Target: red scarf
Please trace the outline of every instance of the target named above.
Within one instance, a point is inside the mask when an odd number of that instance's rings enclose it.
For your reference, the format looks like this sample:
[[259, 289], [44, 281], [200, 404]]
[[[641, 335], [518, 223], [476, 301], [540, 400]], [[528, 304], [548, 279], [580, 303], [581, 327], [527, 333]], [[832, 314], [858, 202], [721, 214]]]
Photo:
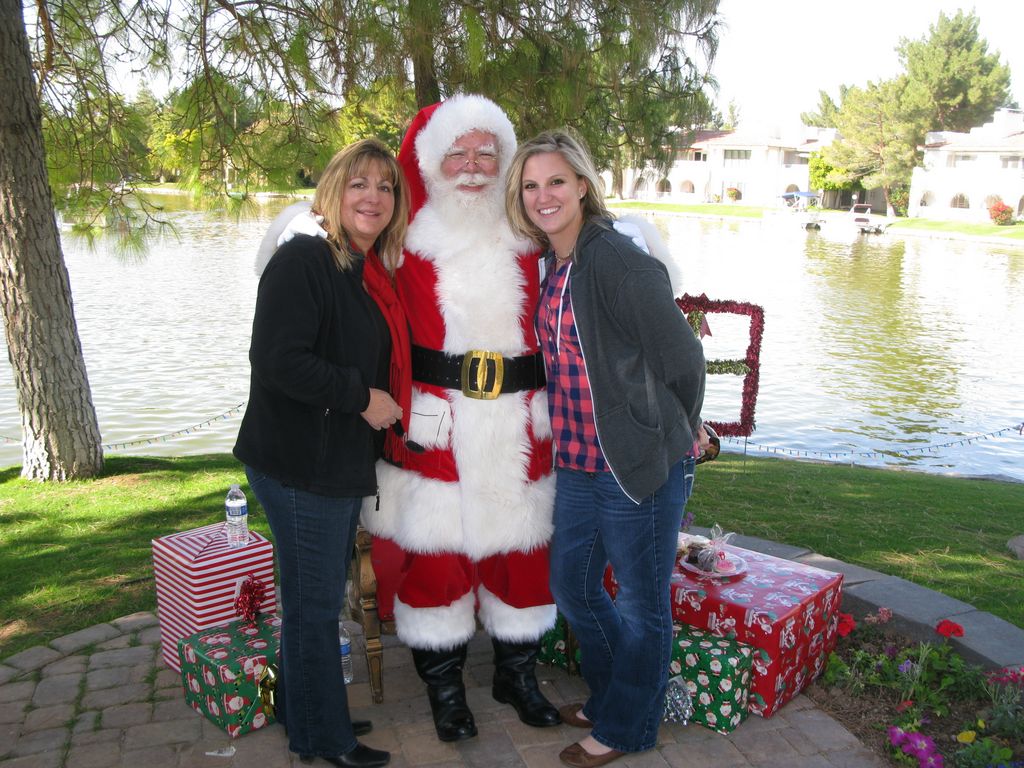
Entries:
[[[364, 284], [368, 293], [378, 306], [388, 326], [392, 344], [389, 371], [389, 387], [391, 396], [403, 411], [401, 422], [404, 433], [408, 434], [411, 407], [412, 378], [411, 373], [411, 349], [408, 323], [393, 281], [373, 249], [366, 254], [363, 272]], [[407, 447], [393, 428], [386, 431], [384, 453], [385, 457], [400, 464], [404, 463], [407, 457]]]

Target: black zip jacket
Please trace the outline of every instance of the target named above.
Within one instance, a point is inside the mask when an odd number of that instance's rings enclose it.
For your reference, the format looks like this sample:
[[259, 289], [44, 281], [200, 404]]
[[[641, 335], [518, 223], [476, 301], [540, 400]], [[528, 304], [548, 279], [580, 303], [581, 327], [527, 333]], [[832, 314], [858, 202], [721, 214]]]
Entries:
[[362, 286], [362, 259], [346, 272], [338, 270], [326, 241], [315, 237], [297, 236], [279, 248], [263, 272], [259, 283], [250, 348], [251, 375], [249, 400], [233, 453], [245, 464], [297, 489], [334, 497], [372, 496], [377, 490], [375, 463], [383, 447], [383, 432], [374, 431], [360, 414], [368, 406], [370, 386], [385, 389], [390, 340], [382, 314]]

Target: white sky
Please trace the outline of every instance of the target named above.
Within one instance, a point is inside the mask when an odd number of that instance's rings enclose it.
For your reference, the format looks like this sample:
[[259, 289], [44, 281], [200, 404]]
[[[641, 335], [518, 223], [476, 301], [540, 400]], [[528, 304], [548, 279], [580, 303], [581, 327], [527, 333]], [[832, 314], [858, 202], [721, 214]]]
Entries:
[[837, 103], [840, 84], [861, 86], [894, 77], [903, 71], [895, 50], [902, 36], [915, 41], [928, 35], [930, 26], [937, 22], [940, 10], [950, 17], [959, 9], [974, 10], [979, 19], [979, 34], [988, 44], [988, 52], [998, 52], [1002, 62], [1010, 65], [1012, 97], [1024, 108], [1024, 2], [1020, 0], [977, 0], [969, 4], [940, 0], [805, 0], [801, 2], [767, 2], [763, 0], [721, 0], [719, 10], [727, 26], [721, 31], [718, 55], [712, 71], [719, 83], [718, 106], [725, 117], [730, 100], [734, 100], [739, 110], [740, 125], [749, 129], [797, 124], [800, 112], [817, 110], [820, 90], [826, 90]]

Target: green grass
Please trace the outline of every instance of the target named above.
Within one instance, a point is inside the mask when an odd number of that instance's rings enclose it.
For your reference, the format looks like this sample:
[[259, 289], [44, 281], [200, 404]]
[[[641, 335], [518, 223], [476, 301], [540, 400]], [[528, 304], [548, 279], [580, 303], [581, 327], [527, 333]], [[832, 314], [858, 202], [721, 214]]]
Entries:
[[[151, 559], [151, 539], [223, 520], [224, 497], [231, 482], [245, 483], [242, 467], [230, 454], [180, 458], [108, 457], [103, 475], [98, 479], [57, 484], [40, 484], [19, 479], [19, 466], [0, 470], [0, 631], [0, 658], [82, 628], [138, 611], [156, 608]], [[268, 535], [264, 516], [250, 514], [250, 527]], [[246, 486], [251, 506], [256, 505]]]
[[909, 219], [902, 218], [894, 220], [890, 228], [894, 231], [901, 230], [910, 230], [926, 232], [945, 232], [988, 237], [1001, 237], [1016, 240], [1024, 240], [1024, 222], [1018, 222], [1012, 225], [1002, 226], [991, 223], [980, 223], [936, 221], [921, 219]]
[[[810, 548], [820, 553], [907, 579], [948, 594], [1024, 627], [1024, 562], [1013, 559], [1005, 545], [1021, 529], [1020, 509], [1024, 509], [1024, 484], [952, 478], [914, 473], [723, 454], [718, 461], [702, 467], [690, 508], [701, 526], [718, 523], [728, 530]], [[241, 466], [230, 454], [179, 458], [108, 457], [105, 473], [98, 479], [60, 484], [41, 484], [20, 480], [17, 466], [0, 471], [0, 636], [0, 658], [102, 621], [155, 607], [150, 543], [153, 538], [222, 520], [224, 495], [231, 482], [242, 482], [250, 501], [250, 526], [268, 536], [266, 522], [245, 482]]]
[[915, 472], [759, 458], [722, 454], [716, 462], [700, 467], [690, 507], [699, 525], [720, 524], [725, 530], [806, 547], [824, 555], [903, 578], [961, 600], [1024, 628], [1024, 561], [1017, 560], [1006, 546], [1009, 539], [1024, 532], [1024, 484], [939, 476]]
[[[896, 234], [901, 231], [948, 233], [981, 237], [996, 237], [1015, 241], [1024, 239], [1024, 221], [1018, 221], [1013, 225], [1001, 226], [990, 223], [980, 223], [945, 221], [935, 221], [922, 219], [893, 218], [889, 227], [891, 233]], [[762, 218], [766, 210], [777, 210], [731, 203], [681, 204], [674, 203], [638, 201], [609, 201], [609, 207], [616, 210], [638, 210], [655, 212], [691, 214], [710, 217], [721, 217]], [[821, 213], [827, 217], [841, 217], [847, 214], [843, 210], [821, 209]]]
[[617, 201], [609, 203], [609, 207], [615, 209], [633, 209], [658, 212], [699, 214], [705, 216], [727, 216], [749, 218], [762, 218], [765, 209], [761, 207], [727, 203], [684, 204], [657, 202], [635, 201]]

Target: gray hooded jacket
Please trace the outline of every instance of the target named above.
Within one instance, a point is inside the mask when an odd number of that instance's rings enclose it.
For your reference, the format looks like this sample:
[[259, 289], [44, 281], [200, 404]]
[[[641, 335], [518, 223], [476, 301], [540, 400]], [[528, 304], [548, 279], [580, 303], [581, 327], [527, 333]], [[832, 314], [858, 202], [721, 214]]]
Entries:
[[[609, 220], [593, 219], [585, 223], [578, 238], [571, 274], [570, 298], [592, 393], [598, 437], [606, 460], [623, 491], [637, 503], [665, 484], [670, 468], [691, 450], [701, 419], [705, 382], [705, 362], [701, 345], [673, 297], [667, 269], [661, 261], [643, 252], [627, 237], [614, 230]], [[549, 271], [554, 257], [549, 253]]]

